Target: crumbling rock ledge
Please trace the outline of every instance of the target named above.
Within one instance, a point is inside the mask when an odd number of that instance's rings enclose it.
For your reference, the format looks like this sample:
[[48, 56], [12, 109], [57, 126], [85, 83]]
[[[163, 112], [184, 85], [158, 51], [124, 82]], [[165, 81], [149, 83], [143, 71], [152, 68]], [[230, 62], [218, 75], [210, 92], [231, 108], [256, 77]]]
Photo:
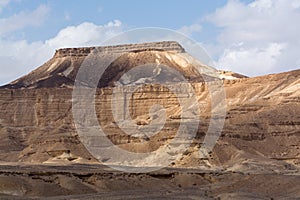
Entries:
[[175, 41], [163, 41], [161, 42], [142, 43], [136, 44], [126, 44], [122, 45], [106, 46], [94, 47], [72, 48], [65, 48], [57, 50], [54, 57], [56, 58], [60, 58], [68, 56], [86, 56], [88, 55], [94, 50], [98, 52], [111, 53], [124, 53], [131, 52], [152, 51], [167, 51], [177, 53], [184, 53], [185, 51], [183, 47], [178, 43]]

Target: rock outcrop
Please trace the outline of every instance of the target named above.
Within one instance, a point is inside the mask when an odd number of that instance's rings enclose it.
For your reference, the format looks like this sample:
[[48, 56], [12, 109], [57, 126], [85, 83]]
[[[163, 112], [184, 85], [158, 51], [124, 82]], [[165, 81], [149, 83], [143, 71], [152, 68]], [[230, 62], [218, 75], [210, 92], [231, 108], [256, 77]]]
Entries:
[[[103, 76], [107, 79], [100, 80], [95, 98], [96, 113], [100, 124], [106, 132], [109, 139], [116, 145], [128, 151], [137, 152], [151, 152], [168, 143], [174, 136], [181, 122], [179, 100], [172, 92], [161, 85], [148, 83], [134, 92], [128, 103], [130, 114], [138, 127], [150, 124], [149, 111], [154, 104], [162, 104], [166, 109], [167, 120], [164, 128], [156, 135], [150, 138], [141, 138], [127, 135], [115, 124], [111, 110], [111, 100], [114, 87], [119, 86], [125, 88], [131, 87], [140, 82], [133, 77], [131, 82], [117, 82], [127, 72], [137, 66], [148, 62], [156, 64], [151, 69], [151, 74], [158, 65], [167, 65], [183, 74], [185, 78], [191, 82], [196, 94], [200, 107], [200, 125], [191, 147], [178, 159], [171, 164], [178, 167], [195, 167], [204, 166], [212, 168], [219, 167], [226, 169], [243, 171], [252, 170], [280, 170], [293, 169], [299, 166], [300, 140], [298, 136], [300, 132], [300, 118], [298, 114], [300, 110], [300, 95], [299, 90], [300, 70], [284, 73], [252, 78], [248, 78], [232, 73], [220, 72], [226, 93], [227, 111], [226, 119], [222, 134], [217, 144], [207, 159], [199, 159], [199, 148], [207, 131], [211, 115], [210, 106], [210, 94], [208, 90], [208, 84], [214, 84], [213, 69], [190, 57], [177, 42], [163, 42], [138, 45], [122, 45], [115, 47], [101, 47], [100, 51], [110, 54], [121, 53], [122, 55], [108, 67]], [[58, 50], [53, 58], [42, 66], [31, 73], [5, 86], [0, 89], [0, 160], [5, 162], [60, 163], [58, 162], [81, 163], [96, 162], [92, 155], [88, 152], [78, 137], [72, 114], [72, 92], [77, 73], [84, 60], [95, 48], [87, 48], [65, 49]], [[174, 80], [173, 87], [182, 87], [180, 80]], [[201, 71], [195, 71], [195, 66], [200, 67]], [[155, 81], [159, 81], [158, 76], [153, 76]]]
[[167, 51], [177, 53], [184, 53], [185, 51], [183, 47], [178, 43], [174, 41], [166, 41], [162, 42], [149, 43], [133, 44], [124, 45], [106, 46], [95, 47], [75, 48], [66, 48], [57, 50], [54, 56], [54, 58], [60, 58], [70, 56], [74, 56], [78, 57], [83, 56], [87, 56], [95, 50], [98, 52], [113, 53], [126, 53], [131, 52], [152, 51]]
[[[98, 88], [110, 86], [134, 84], [135, 83], [159, 82], [167, 80], [170, 82], [181, 82], [184, 80], [191, 82], [201, 82], [214, 80], [216, 75], [223, 72], [219, 72], [213, 68], [207, 66], [191, 56], [176, 42], [159, 42], [155, 43], [149, 43], [101, 47], [71, 48], [57, 50], [53, 58], [37, 69], [15, 81], [2, 87], [14, 89], [23, 88], [46, 88], [71, 87], [74, 85], [79, 69], [91, 62], [96, 62], [98, 66], [90, 69], [85, 69], [89, 76], [95, 77], [100, 73], [101, 69], [106, 68], [98, 84]], [[223, 74], [224, 78], [230, 77]], [[236, 74], [233, 78], [237, 75], [237, 79], [240, 75]], [[147, 79], [139, 78], [141, 77], [147, 77]], [[103, 66], [107, 61], [107, 66]], [[96, 57], [98, 58], [92, 61]]]

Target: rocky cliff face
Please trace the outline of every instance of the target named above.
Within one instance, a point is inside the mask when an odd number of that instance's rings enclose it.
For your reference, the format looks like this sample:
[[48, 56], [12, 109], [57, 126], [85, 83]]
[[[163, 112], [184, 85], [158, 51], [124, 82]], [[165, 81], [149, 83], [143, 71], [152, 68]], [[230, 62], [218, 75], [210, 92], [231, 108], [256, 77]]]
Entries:
[[112, 53], [126, 53], [131, 52], [152, 51], [167, 51], [177, 53], [184, 53], [185, 51], [183, 47], [178, 43], [174, 41], [166, 41], [162, 42], [149, 43], [135, 44], [122, 45], [108, 46], [94, 47], [78, 48], [66, 48], [57, 50], [54, 56], [56, 58], [60, 58], [70, 56], [74, 56], [78, 57], [83, 56], [87, 56], [95, 50], [99, 52]]
[[[152, 44], [110, 47], [103, 47], [99, 49], [109, 54], [116, 52], [122, 53], [121, 57], [112, 63], [106, 72], [106, 79], [100, 80], [95, 97], [95, 104], [98, 120], [110, 140], [116, 145], [128, 151], [137, 152], [151, 152], [168, 143], [174, 136], [181, 122], [179, 100], [177, 96], [160, 84], [146, 84], [134, 92], [128, 103], [130, 114], [138, 126], [150, 124], [149, 111], [154, 104], [162, 104], [166, 109], [166, 122], [164, 128], [157, 134], [150, 138], [143, 138], [126, 135], [115, 123], [111, 111], [113, 90], [116, 85], [121, 86], [120, 93], [124, 94], [125, 90], [137, 84], [140, 79], [129, 82], [118, 82], [125, 72], [129, 71], [135, 66], [148, 62], [155, 63], [151, 70], [151, 74], [158, 63], [167, 65], [183, 74], [185, 78], [191, 81], [200, 106], [200, 125], [191, 147], [172, 163], [173, 166], [197, 167], [204, 166], [211, 168], [221, 167], [229, 170], [254, 171], [294, 169], [299, 166], [300, 140], [300, 118], [298, 114], [300, 110], [300, 70], [285, 73], [252, 78], [244, 78], [233, 73], [220, 72], [225, 87], [227, 112], [225, 124], [222, 134], [215, 147], [207, 159], [199, 159], [199, 149], [206, 133], [211, 115], [210, 108], [211, 102], [207, 84], [214, 84], [214, 78], [209, 68], [188, 56], [180, 45], [174, 42], [164, 42]], [[0, 89], [0, 161], [44, 163], [85, 163], [97, 161], [88, 152], [79, 139], [72, 114], [72, 88], [79, 68], [87, 55], [96, 48], [59, 49], [53, 58], [35, 71], [5, 86]], [[173, 87], [182, 88], [182, 82], [176, 80], [172, 83]], [[200, 66], [203, 73], [194, 70], [195, 65]], [[153, 76], [157, 82], [158, 76]], [[209, 80], [205, 84], [204, 79]]]

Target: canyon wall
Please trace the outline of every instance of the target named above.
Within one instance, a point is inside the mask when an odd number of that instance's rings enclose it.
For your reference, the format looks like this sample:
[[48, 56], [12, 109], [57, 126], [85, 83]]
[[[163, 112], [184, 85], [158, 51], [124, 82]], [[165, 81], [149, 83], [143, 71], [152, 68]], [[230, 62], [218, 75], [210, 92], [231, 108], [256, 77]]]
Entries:
[[[199, 166], [232, 168], [236, 170], [246, 168], [266, 170], [277, 168], [291, 168], [299, 165], [300, 123], [299, 111], [300, 95], [299, 91], [300, 79], [300, 70], [260, 77], [248, 78], [233, 72], [218, 71], [202, 63], [185, 52], [183, 48], [176, 42], [159, 42], [139, 44], [103, 47], [71, 48], [57, 50], [53, 58], [37, 69], [15, 81], [0, 88], [0, 160], [14, 162], [18, 161], [38, 163], [57, 162], [75, 162], [84, 163], [97, 161], [87, 150], [80, 139], [75, 125], [72, 107], [75, 102], [72, 93], [77, 74], [91, 51], [96, 50], [102, 52], [99, 64], [112, 55], [121, 53], [122, 55], [109, 64], [98, 84], [95, 95], [95, 107], [97, 120], [110, 140], [116, 145], [127, 151], [136, 152], [152, 152], [169, 143], [175, 136], [181, 123], [185, 123], [189, 128], [188, 119], [182, 119], [180, 102], [189, 98], [183, 82], [174, 71], [182, 75], [183, 79], [191, 82], [196, 98], [195, 102], [188, 102], [193, 106], [197, 101], [200, 112], [197, 116], [200, 122], [196, 135], [191, 145], [172, 165], [179, 166], [199, 167]], [[211, 109], [211, 96], [210, 85], [217, 84], [216, 78], [221, 78], [224, 86], [226, 97], [226, 117], [221, 136], [209, 157], [199, 158], [199, 149], [207, 132], [212, 114]], [[159, 133], [151, 137], [140, 137], [126, 134], [119, 126], [112, 112], [112, 100], [113, 94], [118, 96], [117, 103], [117, 113], [127, 113], [123, 110], [128, 106], [128, 111], [136, 126], [140, 128], [149, 125], [154, 118], [148, 114], [154, 105], [162, 105], [166, 110], [166, 122]], [[138, 66], [145, 66], [135, 73], [151, 77], [150, 84], [142, 78], [132, 74], [128, 82], [129, 72]], [[171, 78], [168, 84], [173, 88], [178, 90], [178, 96], [158, 82], [162, 79]], [[88, 80], [99, 73], [100, 68], [90, 68]], [[128, 91], [131, 87], [139, 88], [129, 95]], [[116, 94], [112, 91], [118, 87]], [[123, 82], [118, 81], [123, 78]]]
[[[228, 80], [224, 81], [226, 96], [227, 115], [222, 134], [209, 159], [210, 163], [217, 166], [243, 167], [250, 164], [260, 166], [259, 161], [279, 163], [283, 166], [298, 165], [299, 161], [300, 127], [299, 106], [300, 101], [299, 94], [299, 84], [300, 70], [292, 72], [247, 79]], [[22, 161], [39, 163], [48, 161], [66, 152], [71, 153], [80, 163], [80, 159], [95, 161], [80, 141], [73, 121], [72, 110], [72, 88], [42, 88], [38, 89], [0, 89], [0, 132], [1, 140], [0, 147], [2, 161]], [[131, 116], [137, 125], [143, 126], [149, 123], [149, 109], [155, 104], [160, 104], [166, 108], [168, 117], [165, 125], [161, 132], [146, 142], [140, 138], [129, 136], [122, 132], [115, 123], [111, 111], [112, 88], [105, 88], [97, 89], [95, 100], [95, 106], [99, 123], [111, 141], [125, 150], [136, 152], [142, 152], [153, 151], [173, 138], [180, 124], [180, 108], [177, 96], [161, 85], [149, 85], [138, 90], [132, 95], [128, 104]], [[210, 110], [210, 98], [207, 83], [198, 83], [193, 85], [200, 107], [200, 123], [197, 135], [191, 147], [181, 159], [174, 164], [177, 166], [198, 166], [204, 164], [197, 153], [206, 133], [211, 115]], [[179, 84], [172, 87], [181, 87]], [[120, 91], [124, 95], [124, 91]]]

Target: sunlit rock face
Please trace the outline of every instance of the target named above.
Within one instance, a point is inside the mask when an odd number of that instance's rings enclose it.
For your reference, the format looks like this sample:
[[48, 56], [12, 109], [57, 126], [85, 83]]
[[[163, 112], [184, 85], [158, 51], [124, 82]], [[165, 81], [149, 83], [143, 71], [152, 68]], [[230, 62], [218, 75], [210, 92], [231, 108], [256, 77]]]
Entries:
[[[149, 152], [158, 150], [160, 146], [168, 144], [174, 137], [182, 120], [181, 116], [180, 99], [185, 97], [176, 95], [162, 83], [171, 85], [179, 90], [185, 91], [184, 82], [189, 82], [193, 87], [199, 106], [199, 127], [191, 146], [177, 159], [169, 166], [192, 167], [223, 168], [233, 170], [251, 171], [256, 170], [286, 170], [287, 166], [291, 168], [298, 166], [300, 122], [299, 112], [300, 108], [300, 70], [284, 73], [250, 78], [231, 72], [218, 71], [202, 63], [191, 56], [177, 42], [151, 43], [115, 46], [105, 47], [77, 48], [57, 50], [53, 58], [29, 74], [0, 88], [0, 160], [5, 161], [20, 161], [38, 163], [80, 163], [99, 162], [87, 150], [78, 137], [72, 113], [72, 96], [73, 88], [79, 70], [89, 56], [94, 53], [102, 53], [98, 63], [113, 55], [117, 55], [104, 71], [102, 77], [98, 82], [95, 97], [95, 107], [98, 121], [110, 140], [119, 147], [132, 152]], [[118, 93], [125, 98], [127, 89], [136, 86], [140, 87], [130, 96], [126, 106], [122, 100], [118, 103], [128, 107], [129, 114], [136, 125], [141, 128], [149, 124], [153, 118], [148, 114], [152, 107], [157, 104], [162, 105], [166, 110], [166, 121], [160, 132], [152, 137], [133, 135], [128, 135], [118, 127], [111, 112], [112, 108], [111, 100], [114, 88], [119, 87]], [[211, 114], [211, 102], [208, 84], [215, 84], [215, 80], [220, 78], [225, 88], [226, 98], [226, 119], [222, 134], [208, 159], [199, 159], [199, 151], [208, 127]], [[98, 68], [91, 68], [91, 79], [96, 78]], [[85, 86], [89, 87], [89, 82], [84, 82]]]
[[[189, 81], [196, 82], [213, 80], [218, 72], [213, 68], [205, 65], [185, 52], [182, 46], [176, 42], [167, 42], [146, 43], [100, 47], [74, 48], [61, 49], [57, 50], [53, 58], [37, 69], [25, 76], [5, 86], [7, 88], [34, 88], [57, 87], [66, 87], [73, 86], [79, 69], [84, 65], [91, 64], [87, 62], [96, 62], [99, 66], [106, 61], [109, 60], [101, 79], [99, 80], [98, 87], [103, 87], [121, 85], [161, 82], [180, 82], [184, 79]], [[100, 68], [94, 66], [90, 68], [91, 72], [86, 72], [91, 76], [98, 76]], [[97, 57], [94, 61], [94, 57]]]

